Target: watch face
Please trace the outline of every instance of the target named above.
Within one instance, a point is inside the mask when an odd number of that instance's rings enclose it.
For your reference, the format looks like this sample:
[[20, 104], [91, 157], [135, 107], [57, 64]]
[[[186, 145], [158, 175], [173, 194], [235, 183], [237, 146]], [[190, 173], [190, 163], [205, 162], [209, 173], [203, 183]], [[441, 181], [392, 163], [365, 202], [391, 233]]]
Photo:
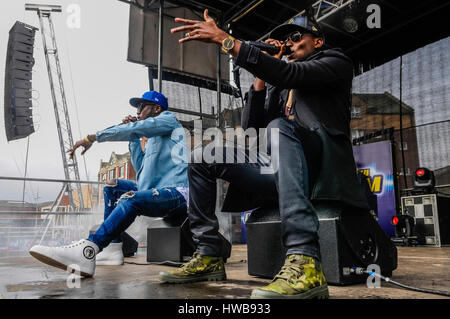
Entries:
[[223, 47], [227, 50], [228, 50], [232, 49], [234, 45], [234, 41], [232, 40], [233, 39], [227, 38], [223, 40]]

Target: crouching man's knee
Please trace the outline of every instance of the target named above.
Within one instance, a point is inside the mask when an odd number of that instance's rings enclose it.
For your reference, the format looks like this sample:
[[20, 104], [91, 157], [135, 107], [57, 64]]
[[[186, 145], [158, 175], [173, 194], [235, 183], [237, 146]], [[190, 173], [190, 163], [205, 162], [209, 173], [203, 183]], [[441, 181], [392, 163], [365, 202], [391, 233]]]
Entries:
[[133, 191], [128, 191], [120, 196], [117, 202], [117, 205], [120, 206], [129, 208], [134, 206], [136, 202], [136, 193]]
[[109, 186], [117, 186], [117, 179], [113, 179], [106, 181], [106, 185]]

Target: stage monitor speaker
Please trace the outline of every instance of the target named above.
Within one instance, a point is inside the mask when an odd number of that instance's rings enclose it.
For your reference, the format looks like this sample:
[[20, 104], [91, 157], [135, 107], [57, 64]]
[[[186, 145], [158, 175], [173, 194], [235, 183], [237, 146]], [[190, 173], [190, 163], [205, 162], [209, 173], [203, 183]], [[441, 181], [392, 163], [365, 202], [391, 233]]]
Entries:
[[[124, 256], [125, 257], [129, 257], [134, 256], [135, 253], [137, 253], [138, 247], [138, 242], [131, 236], [127, 233], [123, 231], [120, 235], [120, 238], [123, 244], [122, 245], [122, 249]], [[89, 232], [91, 234], [95, 233], [101, 225], [102, 224], [99, 224], [92, 227]]]
[[[365, 282], [368, 276], [356, 276], [348, 275], [347, 271], [352, 267], [366, 267], [372, 264], [380, 265], [381, 274], [385, 276], [391, 276], [393, 271], [397, 266], [397, 249], [369, 212], [346, 208], [328, 204], [314, 205], [319, 218], [319, 241], [324, 272], [329, 284], [341, 285]], [[248, 274], [256, 276], [271, 278], [279, 271], [284, 263], [286, 251], [282, 244], [281, 233], [281, 223], [278, 208], [260, 208], [251, 214], [246, 223], [248, 252]]]
[[[217, 45], [204, 43], [196, 41], [181, 44], [177, 41], [184, 36], [184, 32], [173, 34], [170, 33], [170, 29], [182, 25], [179, 23], [175, 23], [173, 17], [179, 17], [197, 20], [202, 20], [203, 12], [196, 12], [178, 5], [174, 6], [165, 0], [163, 31], [163, 69], [172, 73], [189, 75], [192, 77], [215, 81], [217, 68]], [[159, 1], [150, 6], [148, 10], [143, 10], [133, 5], [130, 5], [128, 50], [128, 61], [155, 67], [158, 66], [158, 19]], [[229, 70], [228, 55], [221, 53], [221, 79], [229, 82]], [[145, 1], [146, 5], [150, 1]]]
[[34, 60], [33, 56], [35, 35], [37, 28], [17, 21], [9, 32], [9, 37], [5, 70], [4, 105], [4, 119], [7, 141], [20, 139], [28, 136], [34, 132], [34, 128], [32, 114], [32, 104], [31, 100], [32, 96], [32, 87], [31, 83]]
[[[147, 230], [147, 262], [163, 262], [168, 261], [179, 262], [183, 262], [187, 257], [191, 257], [195, 251], [196, 247], [192, 238], [192, 234], [190, 229], [188, 217], [185, 215], [180, 215], [173, 218], [157, 218], [150, 224]], [[223, 244], [221, 254], [224, 258], [225, 262], [231, 256], [231, 244], [221, 233], [220, 235]]]

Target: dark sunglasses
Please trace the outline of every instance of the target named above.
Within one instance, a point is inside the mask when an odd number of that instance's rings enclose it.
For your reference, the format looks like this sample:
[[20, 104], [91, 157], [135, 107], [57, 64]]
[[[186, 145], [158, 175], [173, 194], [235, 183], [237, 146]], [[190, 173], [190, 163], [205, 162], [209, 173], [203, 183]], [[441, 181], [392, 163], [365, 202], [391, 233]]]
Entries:
[[303, 35], [301, 32], [297, 31], [295, 32], [294, 32], [288, 35], [285, 41], [284, 41], [285, 43], [289, 41], [296, 42], [300, 41]]
[[157, 105], [152, 103], [150, 103], [142, 102], [138, 104], [137, 107], [137, 112], [141, 112], [146, 106], [150, 106], [152, 107]]

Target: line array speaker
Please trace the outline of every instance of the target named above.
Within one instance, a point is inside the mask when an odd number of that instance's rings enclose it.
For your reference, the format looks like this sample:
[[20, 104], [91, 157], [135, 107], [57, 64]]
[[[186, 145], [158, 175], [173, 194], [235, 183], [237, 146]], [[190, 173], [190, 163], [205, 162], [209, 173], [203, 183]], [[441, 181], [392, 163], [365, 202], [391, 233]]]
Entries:
[[35, 33], [38, 29], [34, 27], [18, 21], [17, 20], [9, 32], [9, 37], [5, 70], [4, 109], [4, 116], [6, 135], [8, 141], [24, 138], [28, 136], [34, 132], [34, 128], [32, 116], [32, 108], [31, 95], [32, 87], [31, 83], [32, 77], [32, 70], [34, 63], [33, 53], [34, 49]]

